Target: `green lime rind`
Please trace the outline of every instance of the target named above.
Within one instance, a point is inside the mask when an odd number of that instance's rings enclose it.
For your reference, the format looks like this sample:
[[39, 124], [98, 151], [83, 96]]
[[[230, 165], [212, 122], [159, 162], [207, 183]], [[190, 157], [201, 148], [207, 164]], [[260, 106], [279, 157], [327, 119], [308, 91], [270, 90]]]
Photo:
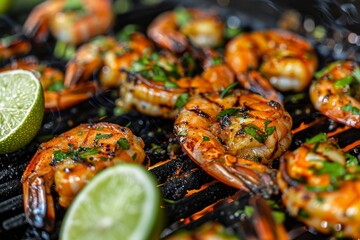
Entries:
[[32, 72], [23, 70], [12, 70], [6, 72], [0, 73], [0, 144], [0, 154], [10, 153], [20, 149], [28, 144], [36, 135], [41, 126], [44, 113], [44, 94], [39, 80], [34, 76]]
[[116, 239], [159, 239], [163, 224], [163, 212], [160, 208], [161, 198], [160, 190], [156, 187], [156, 180], [143, 166], [132, 164], [120, 164], [102, 171], [93, 178], [81, 191], [77, 196], [66, 213], [60, 232], [60, 239], [65, 240], [76, 239], [80, 240], [85, 239], [101, 239], [105, 240]]

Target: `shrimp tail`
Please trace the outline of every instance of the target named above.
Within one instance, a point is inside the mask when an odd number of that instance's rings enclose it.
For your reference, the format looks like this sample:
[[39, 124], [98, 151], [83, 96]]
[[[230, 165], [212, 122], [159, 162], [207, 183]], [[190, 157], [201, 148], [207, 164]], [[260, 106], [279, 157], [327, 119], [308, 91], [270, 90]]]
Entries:
[[43, 229], [50, 232], [54, 229], [55, 221], [55, 214], [54, 203], [53, 199], [51, 195], [51, 184], [46, 183], [43, 177], [35, 176], [28, 179], [23, 183], [24, 195], [24, 202], [25, 216], [28, 223], [32, 226]]
[[64, 86], [67, 88], [69, 88], [76, 85], [82, 77], [85, 71], [84, 66], [83, 66], [80, 64], [78, 64], [74, 61], [71, 62], [70, 61], [66, 68], [66, 72], [64, 80]]
[[233, 178], [237, 178], [252, 192], [256, 194], [260, 194], [266, 198], [269, 198], [273, 194], [278, 194], [278, 189], [276, 181], [276, 171], [265, 166], [266, 165], [261, 165], [246, 159], [237, 158], [237, 161], [231, 167], [227, 167], [228, 170], [233, 177]]
[[278, 102], [283, 105], [283, 96], [278, 92], [275, 89], [270, 83], [267, 79], [265, 79], [259, 72], [253, 71], [249, 71], [251, 72], [245, 72], [243, 73], [241, 72], [236, 75], [238, 82], [246, 89], [259, 94], [265, 98], [268, 99]]

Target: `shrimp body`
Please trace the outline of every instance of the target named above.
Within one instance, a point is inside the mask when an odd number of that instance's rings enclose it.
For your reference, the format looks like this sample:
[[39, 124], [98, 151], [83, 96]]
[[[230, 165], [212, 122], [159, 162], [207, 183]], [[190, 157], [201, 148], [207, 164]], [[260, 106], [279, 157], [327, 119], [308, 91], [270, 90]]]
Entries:
[[[186, 77], [182, 66], [174, 55], [170, 54], [160, 55], [153, 53], [150, 57], [146, 57], [146, 64], [142, 66], [142, 69], [128, 73], [128, 78], [120, 84], [120, 96], [116, 103], [122, 109], [127, 110], [134, 108], [140, 112], [151, 116], [155, 116], [173, 119], [177, 115], [178, 111], [182, 104], [178, 103], [183, 101], [192, 93], [219, 91], [223, 90], [229, 85], [234, 82], [234, 76], [231, 70], [225, 65], [216, 65], [209, 67], [200, 75], [193, 77]], [[150, 60], [154, 58], [157, 60]]]
[[262, 164], [269, 164], [283, 153], [289, 147], [292, 137], [291, 133], [292, 119], [279, 103], [265, 99], [256, 94], [235, 90], [225, 97], [218, 93], [208, 93], [193, 95], [185, 105], [178, 115], [175, 121], [174, 131], [183, 148], [193, 161], [215, 178], [231, 186], [249, 191], [260, 192], [267, 196], [278, 191], [274, 176], [275, 172]]
[[225, 58], [227, 62], [236, 73], [246, 72], [250, 69], [258, 69], [270, 82], [274, 87], [282, 91], [302, 91], [310, 84], [313, 74], [317, 67], [317, 58], [311, 44], [301, 37], [289, 32], [283, 31], [268, 30], [266, 31], [257, 31], [250, 33], [241, 34], [230, 41], [225, 48]]
[[310, 226], [321, 232], [336, 234], [356, 239], [360, 237], [360, 174], [357, 159], [354, 157], [356, 164], [350, 164], [346, 162], [349, 155], [344, 154], [340, 148], [335, 142], [326, 141], [308, 144], [304, 144], [294, 151], [285, 153], [281, 159], [280, 168], [277, 177], [282, 196], [283, 201], [291, 215], [296, 217]]
[[[192, 43], [197, 47], [214, 47], [219, 45], [223, 40], [223, 23], [215, 13], [198, 9], [180, 9], [177, 11], [169, 11], [161, 14], [153, 20], [148, 29], [148, 36], [161, 47], [176, 53], [182, 53], [187, 50], [188, 50]], [[189, 37], [190, 43], [188, 40]]]
[[112, 13], [110, 0], [83, 0], [76, 5], [72, 2], [63, 0], [49, 0], [40, 4], [31, 12], [24, 25], [24, 33], [30, 36], [33, 36], [36, 41], [41, 42], [45, 41], [50, 30], [57, 40], [67, 43], [76, 45], [86, 41], [95, 36], [104, 33], [111, 27], [114, 17]]
[[70, 87], [81, 81], [85, 81], [90, 79], [90, 76], [100, 69], [100, 74], [99, 79], [102, 87], [106, 88], [117, 87], [121, 80], [125, 78], [124, 74], [120, 73], [120, 69], [129, 69], [132, 64], [141, 57], [144, 52], [147, 51], [151, 52], [152, 48], [152, 44], [143, 34], [134, 32], [136, 33], [132, 33], [128, 42], [118, 42], [114, 37], [108, 36], [100, 36], [85, 44], [80, 47], [72, 60], [68, 63], [65, 76], [65, 86]]
[[44, 90], [45, 110], [48, 111], [59, 109], [65, 109], [80, 103], [90, 98], [96, 92], [97, 86], [94, 82], [90, 82], [84, 83], [79, 84], [70, 89], [64, 87], [64, 76], [63, 72], [58, 69], [40, 64], [37, 59], [33, 58], [27, 58], [16, 61], [14, 61], [8, 66], [0, 69], [0, 72], [15, 69], [23, 69], [35, 72], [37, 74], [42, 86]]
[[360, 69], [357, 63], [350, 61], [340, 61], [330, 64], [317, 74], [318, 79], [314, 80], [310, 87], [309, 93], [311, 101], [316, 109], [328, 117], [340, 123], [348, 125], [356, 128], [360, 128]]
[[42, 143], [27, 167], [22, 177], [24, 196], [24, 206], [27, 219], [32, 225], [50, 230], [53, 228], [55, 213], [53, 199], [51, 195], [51, 187], [55, 182], [55, 189], [59, 195], [59, 202], [61, 206], [68, 207], [76, 195], [95, 174], [103, 169], [122, 162], [128, 162], [143, 163], [145, 156], [143, 139], [134, 136], [130, 129], [115, 124], [107, 123], [98, 123], [96, 124], [82, 124], [58, 136], [47, 142]]

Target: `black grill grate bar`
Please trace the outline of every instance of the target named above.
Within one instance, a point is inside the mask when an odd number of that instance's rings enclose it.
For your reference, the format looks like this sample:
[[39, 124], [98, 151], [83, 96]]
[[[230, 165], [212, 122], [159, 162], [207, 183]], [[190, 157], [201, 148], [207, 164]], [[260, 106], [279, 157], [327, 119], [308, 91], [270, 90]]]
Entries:
[[15, 196], [21, 194], [22, 194], [22, 188], [21, 184], [20, 179], [15, 179], [4, 183], [0, 184], [0, 202]]
[[228, 197], [234, 194], [237, 190], [221, 183], [217, 182], [204, 189], [189, 196], [177, 201], [173, 204], [166, 205], [166, 209], [169, 223], [174, 222], [182, 218], [186, 218], [202, 210], [212, 204], [220, 200]]
[[16, 215], [4, 221], [3, 221], [2, 225], [2, 229], [6, 231], [10, 231], [19, 228], [24, 225], [27, 224], [26, 221], [25, 214], [23, 213]]
[[10, 198], [2, 202], [0, 202], [0, 214], [3, 214], [9, 211], [14, 211], [23, 207], [23, 196], [21, 195], [17, 195], [17, 196]]

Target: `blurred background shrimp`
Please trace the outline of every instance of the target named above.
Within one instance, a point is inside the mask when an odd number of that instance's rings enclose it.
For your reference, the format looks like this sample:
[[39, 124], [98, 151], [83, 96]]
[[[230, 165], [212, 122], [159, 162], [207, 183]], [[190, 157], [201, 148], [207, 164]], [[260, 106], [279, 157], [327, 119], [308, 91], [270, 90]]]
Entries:
[[0, 72], [6, 71], [14, 69], [23, 69], [33, 71], [34, 73], [39, 79], [44, 90], [45, 110], [47, 111], [58, 110], [62, 110], [70, 107], [80, 103], [88, 99], [95, 94], [98, 88], [96, 82], [92, 81], [87, 82], [78, 84], [70, 88], [65, 87], [64, 82], [64, 76], [63, 72], [59, 69], [45, 65], [40, 63], [37, 58], [31, 56], [26, 58], [17, 60], [12, 62], [11, 64], [0, 69]]
[[323, 114], [332, 119], [340, 123], [348, 125], [356, 128], [360, 128], [360, 67], [356, 62], [350, 61], [337, 61], [330, 64], [315, 74], [317, 79], [313, 81], [309, 90], [310, 98], [315, 108]]
[[169, 50], [175, 53], [182, 53], [187, 50], [188, 50], [191, 45], [198, 47], [215, 47], [220, 45], [223, 41], [223, 23], [214, 11], [207, 11], [199, 9], [179, 8], [172, 11], [170, 11], [163, 13], [154, 19], [150, 25], [147, 32], [149, 37], [162, 48]]
[[225, 51], [225, 57], [226, 61], [231, 67], [235, 73], [242, 73], [251, 70], [259, 70], [270, 82], [275, 88], [281, 91], [293, 91], [300, 92], [306, 89], [310, 83], [313, 75], [317, 67], [317, 57], [313, 48], [309, 42], [300, 36], [290, 32], [277, 30], [267, 30], [263, 31], [257, 31], [241, 34], [232, 39], [226, 46]]
[[49, 32], [59, 41], [69, 44], [76, 45], [86, 41], [95, 36], [106, 32], [111, 27], [114, 20], [114, 16], [112, 12], [112, 0], [48, 0], [35, 7], [28, 17], [23, 27], [23, 30], [26, 35], [32, 38], [37, 42], [43, 42], [47, 39]]
[[138, 32], [132, 32], [126, 40], [120, 42], [113, 36], [99, 36], [88, 42], [80, 46], [74, 56], [67, 65], [65, 76], [65, 86], [69, 87], [73, 86], [79, 82], [88, 81], [99, 69], [100, 71], [99, 79], [101, 87], [105, 88], [118, 87], [120, 83], [125, 77], [121, 70], [129, 69], [132, 65], [134, 63], [142, 57], [145, 52], [151, 53], [154, 45], [142, 34]]
[[294, 151], [286, 152], [281, 158], [280, 169], [277, 176], [279, 187], [282, 193], [282, 199], [289, 213], [313, 228], [320, 232], [330, 234], [341, 237], [350, 237], [354, 239], [360, 239], [360, 175], [358, 159], [350, 154], [343, 152], [336, 142], [327, 139], [325, 134], [320, 133], [316, 135]]

